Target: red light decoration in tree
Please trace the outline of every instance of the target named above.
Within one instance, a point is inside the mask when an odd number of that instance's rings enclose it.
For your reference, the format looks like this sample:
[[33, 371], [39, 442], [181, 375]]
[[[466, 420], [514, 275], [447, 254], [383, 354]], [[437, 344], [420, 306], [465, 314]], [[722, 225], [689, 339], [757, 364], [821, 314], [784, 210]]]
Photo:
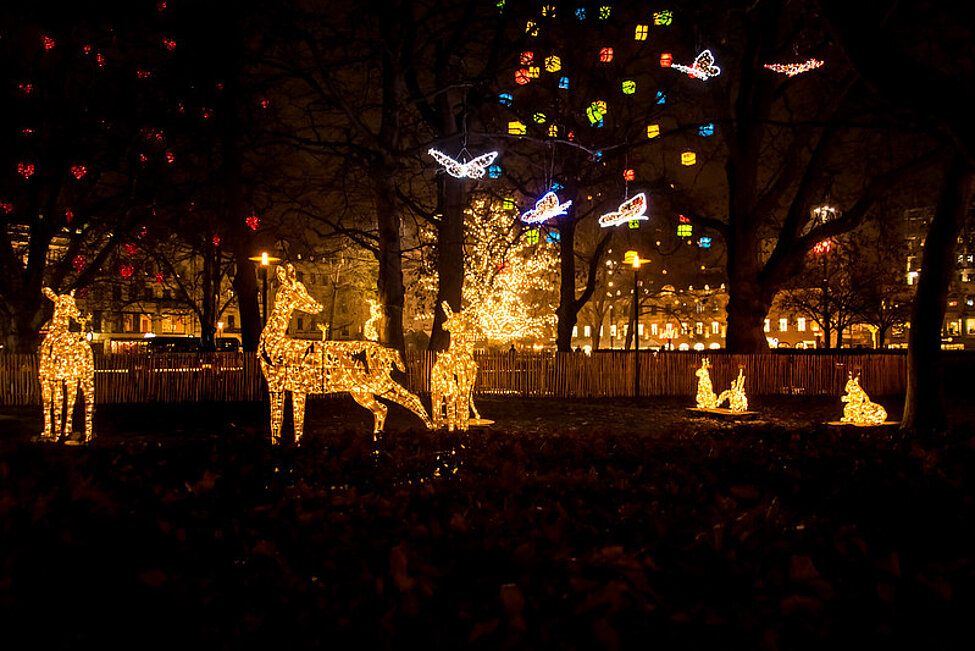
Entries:
[[245, 219], [247, 226], [251, 228], [251, 230], [255, 231], [259, 228], [260, 224], [260, 218], [256, 215], [253, 214]]
[[12, 213], [14, 209], [14, 205], [12, 203], [4, 202], [0, 202], [0, 213], [6, 215]]
[[270, 102], [266, 97], [260, 99], [260, 104], [261, 108], [266, 110], [269, 108]]
[[214, 247], [219, 247], [221, 242], [221, 239], [219, 235], [213, 235], [212, 239], [212, 243]]
[[166, 50], [171, 51], [175, 50], [176, 46], [175, 40], [168, 38], [164, 38], [162, 42]]
[[20, 162], [17, 167], [18, 173], [26, 179], [28, 179], [33, 175], [35, 171], [35, 167], [32, 163], [28, 163]]
[[118, 269], [119, 275], [124, 278], [130, 278], [134, 274], [135, 268], [132, 264], [121, 264]]
[[812, 249], [812, 253], [819, 255], [827, 253], [832, 249], [832, 240], [826, 239], [816, 244]]
[[55, 46], [55, 39], [47, 35], [41, 35], [43, 49], [46, 51], [52, 50]]
[[156, 3], [156, 5], [157, 11], [161, 13], [166, 11], [167, 7], [167, 2], [163, 1], [161, 1]]
[[162, 285], [164, 281], [165, 275], [161, 272], [157, 272], [155, 275], [155, 279], [157, 283], [157, 284]]
[[148, 162], [148, 158], [146, 154], [140, 152], [139, 157], [140, 162], [144, 164]]
[[18, 88], [22, 94], [27, 95], [32, 94], [34, 88], [32, 83], [22, 83], [18, 85]]
[[81, 255], [77, 255], [72, 259], [72, 264], [76, 272], [81, 272], [84, 268], [86, 264], [86, 258]]
[[151, 76], [151, 72], [147, 70], [137, 70], [136, 73], [138, 79], [142, 79], [143, 80], [147, 79]]
[[138, 247], [133, 243], [124, 243], [124, 249], [128, 255], [133, 256], [137, 253]]
[[[148, 230], [146, 226], [144, 226], [144, 225], [140, 227], [139, 236], [140, 238], [144, 238], [148, 234]], [[157, 216], [155, 214], [155, 210], [153, 208], [153, 216]]]
[[103, 54], [97, 52], [96, 57], [96, 62], [99, 67], [104, 67], [106, 60]]
[[32, 135], [35, 131], [31, 128], [23, 128], [22, 131], [22, 135], [27, 136]]
[[165, 152], [165, 158], [167, 162], [167, 163], [172, 164], [175, 162], [175, 156], [173, 152], [172, 151], [169, 151]]
[[515, 82], [519, 85], [525, 85], [531, 82], [531, 76], [529, 70], [525, 68], [522, 68], [515, 71]]
[[520, 65], [527, 66], [532, 64], [534, 59], [534, 51], [523, 51], [520, 55]]
[[79, 180], [86, 175], [87, 171], [87, 167], [84, 165], [76, 165], [71, 167], [71, 172], [74, 177]]
[[209, 119], [212, 117], [212, 113], [211, 109], [205, 107], [201, 109], [201, 114], [204, 119]]
[[66, 209], [64, 214], [66, 222], [70, 225], [75, 216], [74, 212], [70, 209]]
[[91, 44], [87, 44], [82, 47], [82, 52], [86, 55], [90, 55], [92, 48]]

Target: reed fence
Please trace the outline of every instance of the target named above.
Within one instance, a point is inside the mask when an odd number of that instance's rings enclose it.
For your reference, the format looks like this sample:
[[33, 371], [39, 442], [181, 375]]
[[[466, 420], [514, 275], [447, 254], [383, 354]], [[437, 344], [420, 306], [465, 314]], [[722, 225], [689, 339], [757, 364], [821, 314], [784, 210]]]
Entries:
[[[823, 354], [779, 353], [736, 355], [719, 352], [646, 352], [639, 355], [639, 396], [694, 396], [698, 382], [694, 372], [705, 355], [711, 360], [711, 378], [716, 393], [728, 387], [741, 368], [746, 376], [745, 391], [750, 395], [794, 394], [809, 395], [841, 395], [849, 371], [861, 373], [861, 385], [872, 395], [902, 394], [905, 389], [906, 356], [893, 354]], [[261, 400], [263, 381], [255, 353], [182, 354], [146, 355], [96, 355], [95, 391], [97, 404], [158, 402], [251, 401]], [[531, 397], [589, 398], [613, 398], [634, 396], [637, 361], [633, 352], [601, 352], [588, 356], [581, 353], [477, 353], [479, 368], [475, 392], [481, 395], [513, 395]], [[0, 359], [0, 405], [39, 405], [41, 401], [36, 355], [1, 354]], [[436, 358], [435, 352], [409, 352], [406, 357], [407, 375], [403, 383], [417, 394], [428, 394], [430, 372]]]

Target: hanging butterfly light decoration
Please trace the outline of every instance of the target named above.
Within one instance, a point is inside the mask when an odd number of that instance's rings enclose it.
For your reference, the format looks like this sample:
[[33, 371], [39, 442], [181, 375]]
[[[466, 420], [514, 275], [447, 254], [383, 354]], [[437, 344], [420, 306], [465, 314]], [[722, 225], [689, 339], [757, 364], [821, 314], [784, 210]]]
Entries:
[[490, 152], [477, 157], [465, 163], [458, 162], [446, 154], [436, 149], [430, 148], [427, 153], [440, 163], [448, 174], [456, 178], [470, 178], [474, 179], [483, 177], [487, 169], [498, 155], [497, 151]]
[[650, 219], [645, 214], [647, 207], [647, 201], [645, 193], [639, 193], [631, 199], [623, 202], [616, 211], [604, 214], [599, 218], [598, 222], [601, 227], [609, 227], [616, 226], [625, 222], [637, 220], [646, 220]]
[[704, 81], [717, 76], [721, 73], [720, 67], [714, 65], [715, 61], [713, 54], [708, 48], [699, 54], [695, 59], [691, 66], [687, 66], [674, 63], [670, 67], [685, 73], [689, 76]]
[[534, 208], [526, 211], [521, 215], [521, 221], [530, 224], [540, 224], [545, 222], [554, 217], [567, 214], [567, 210], [572, 204], [571, 200], [560, 204], [558, 197], [554, 191], [550, 191], [536, 201]]
[[790, 78], [808, 71], [818, 68], [824, 64], [824, 61], [813, 58], [811, 58], [803, 62], [799, 62], [783, 64], [765, 64], [764, 68], [783, 74]]

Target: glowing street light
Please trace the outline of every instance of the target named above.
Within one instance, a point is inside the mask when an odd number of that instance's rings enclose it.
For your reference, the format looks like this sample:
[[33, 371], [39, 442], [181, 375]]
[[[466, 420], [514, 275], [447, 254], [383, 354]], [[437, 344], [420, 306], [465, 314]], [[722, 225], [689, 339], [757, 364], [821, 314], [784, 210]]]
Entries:
[[261, 269], [262, 287], [262, 313], [263, 321], [262, 325], [266, 325], [267, 321], [267, 301], [268, 279], [268, 267], [282, 260], [276, 257], [270, 256], [268, 252], [264, 251], [258, 256], [253, 256], [248, 259], [253, 262], [259, 263]]

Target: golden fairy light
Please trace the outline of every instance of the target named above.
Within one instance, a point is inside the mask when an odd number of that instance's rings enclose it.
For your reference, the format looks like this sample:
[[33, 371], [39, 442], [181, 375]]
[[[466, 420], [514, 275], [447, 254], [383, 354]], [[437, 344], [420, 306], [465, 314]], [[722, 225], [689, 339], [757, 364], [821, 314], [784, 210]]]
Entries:
[[307, 395], [348, 392], [357, 403], [371, 411], [374, 417], [374, 435], [383, 429], [388, 408], [375, 399], [379, 397], [402, 405], [417, 415], [429, 429], [433, 426], [418, 397], [408, 391], [393, 380], [390, 374], [394, 366], [406, 372], [398, 351], [370, 341], [329, 341], [317, 342], [291, 338], [285, 332], [295, 309], [317, 315], [324, 307], [309, 295], [305, 287], [297, 278], [293, 266], [277, 267], [278, 287], [272, 312], [260, 337], [259, 358], [270, 396], [272, 444], [279, 444], [286, 394], [291, 391], [295, 440], [299, 445], [303, 432], [304, 409]]
[[446, 315], [444, 327], [450, 334], [450, 342], [448, 351], [438, 353], [436, 361], [431, 371], [431, 408], [434, 425], [439, 428], [446, 426], [449, 431], [457, 430], [466, 431], [469, 427], [469, 415], [472, 410], [475, 418], [480, 420], [480, 416], [473, 401], [473, 390], [478, 368], [473, 356], [473, 347], [477, 337], [476, 320], [460, 311], [455, 314], [444, 300], [442, 307]]
[[371, 299], [367, 299], [370, 309], [370, 318], [365, 324], [363, 330], [363, 335], [366, 340], [371, 341], [378, 341], [378, 332], [377, 325], [383, 314], [383, 310], [381, 304]]
[[860, 426], [879, 425], [884, 423], [887, 418], [886, 410], [880, 405], [870, 401], [868, 394], [862, 389], [859, 383], [859, 375], [855, 376], [851, 372], [845, 388], [846, 394], [841, 397], [841, 401], [847, 403], [844, 407], [841, 422]]
[[698, 383], [696, 399], [697, 408], [702, 409], [716, 409], [718, 404], [718, 398], [714, 392], [709, 373], [710, 363], [706, 356], [702, 361], [701, 367], [695, 371], [698, 378]]
[[70, 332], [69, 327], [71, 319], [86, 323], [91, 319], [82, 316], [76, 305], [73, 289], [69, 294], [59, 295], [49, 288], [43, 287], [42, 293], [55, 304], [54, 313], [49, 325], [49, 329], [39, 348], [39, 376], [42, 392], [44, 415], [44, 430], [41, 436], [57, 442], [62, 435], [62, 412], [66, 404], [63, 433], [66, 440], [70, 438], [72, 431], [72, 418], [78, 391], [83, 393], [85, 416], [84, 442], [90, 441], [93, 435], [94, 379], [93, 353], [84, 333]]
[[745, 380], [742, 369], [739, 369], [739, 373], [736, 379], [732, 381], [730, 389], [722, 392], [718, 397], [716, 406], [723, 404], [727, 399], [729, 402], [729, 408], [732, 413], [741, 413], [748, 410], [748, 402], [744, 387]]

